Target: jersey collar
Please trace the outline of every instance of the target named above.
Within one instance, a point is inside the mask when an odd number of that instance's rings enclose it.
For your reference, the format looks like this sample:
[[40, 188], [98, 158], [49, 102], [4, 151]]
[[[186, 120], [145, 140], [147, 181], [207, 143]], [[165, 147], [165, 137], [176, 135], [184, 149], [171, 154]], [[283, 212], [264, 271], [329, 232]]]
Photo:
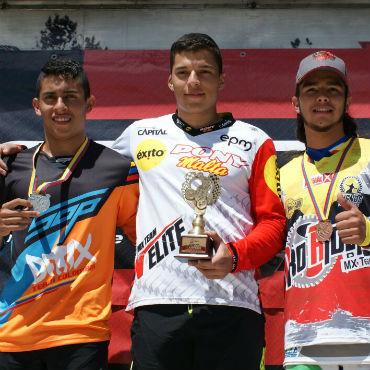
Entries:
[[221, 129], [230, 126], [234, 124], [235, 120], [230, 112], [218, 113], [219, 120], [215, 123], [209, 126], [197, 129], [192, 127], [178, 116], [176, 111], [172, 116], [174, 123], [181, 129], [185, 132], [192, 136], [197, 136], [201, 134]]
[[338, 152], [343, 143], [347, 142], [350, 138], [346, 135], [334, 143], [329, 146], [325, 148], [318, 149], [314, 149], [309, 147], [306, 148], [306, 152], [308, 157], [309, 162], [311, 162], [311, 163], [319, 161], [325, 157], [329, 157]]

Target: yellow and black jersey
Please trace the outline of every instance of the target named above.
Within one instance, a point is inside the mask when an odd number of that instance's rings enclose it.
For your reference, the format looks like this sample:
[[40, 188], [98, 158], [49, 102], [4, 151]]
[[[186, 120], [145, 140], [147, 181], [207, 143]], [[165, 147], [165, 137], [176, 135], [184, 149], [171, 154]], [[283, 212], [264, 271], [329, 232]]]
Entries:
[[[285, 335], [286, 363], [294, 360], [295, 348], [302, 346], [327, 344], [370, 343], [370, 252], [360, 246], [344, 244], [339, 237], [335, 224], [335, 216], [344, 210], [337, 202], [337, 195], [340, 191], [345, 198], [355, 204], [367, 218], [370, 214], [370, 140], [355, 138], [352, 143], [348, 140], [340, 145], [331, 155], [318, 161], [311, 161], [306, 153], [294, 159], [282, 168], [281, 173], [282, 193], [287, 217], [288, 229], [285, 258], [286, 290], [285, 314], [286, 318]], [[304, 175], [302, 163], [318, 206], [322, 209], [327, 201], [327, 217], [333, 226], [333, 231], [328, 241], [317, 241], [316, 226], [319, 221]], [[336, 175], [336, 169], [342, 157], [343, 161]], [[328, 197], [329, 186], [333, 186], [331, 193]]]
[[[135, 241], [135, 219], [138, 196], [138, 177], [136, 169], [129, 160], [101, 145], [89, 140], [88, 147], [67, 181], [56, 183], [45, 191], [50, 197], [50, 207], [31, 223], [28, 230], [13, 233], [13, 243], [0, 251], [0, 351], [27, 351], [69, 344], [110, 340], [110, 332], [108, 327], [111, 299], [111, 284], [114, 262], [114, 246], [116, 225], [120, 226], [131, 239]], [[9, 174], [0, 180], [1, 204], [17, 197], [27, 199], [33, 167], [34, 147], [7, 159]], [[41, 151], [37, 159], [37, 182], [58, 180], [68, 164], [69, 158], [51, 158]]]

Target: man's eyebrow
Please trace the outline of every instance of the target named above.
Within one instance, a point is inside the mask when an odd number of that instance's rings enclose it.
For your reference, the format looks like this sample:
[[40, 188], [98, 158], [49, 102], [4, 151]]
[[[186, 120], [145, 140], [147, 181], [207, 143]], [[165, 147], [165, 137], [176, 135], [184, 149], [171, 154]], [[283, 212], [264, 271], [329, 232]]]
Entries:
[[318, 84], [318, 82], [312, 82], [310, 81], [306, 82], [304, 81], [301, 86], [303, 87], [307, 87], [314, 86]]
[[[56, 94], [56, 91], [52, 90], [48, 91], [44, 91], [43, 90], [42, 95], [52, 95]], [[69, 89], [62, 92], [65, 94], [68, 93], [78, 93], [78, 90], [76, 89]]]
[[[309, 87], [318, 85], [320, 81], [307, 81], [302, 83], [302, 87]], [[336, 79], [334, 80], [330, 80], [328, 81], [328, 85], [333, 86], [344, 86], [344, 85], [340, 80], [336, 80]]]
[[[210, 65], [212, 64], [205, 63], [203, 64], [202, 64], [196, 67], [199, 68], [203, 68], [216, 69], [216, 66]], [[175, 66], [175, 70], [180, 70], [184, 69], [183, 70], [191, 68], [191, 66], [181, 65], [176, 67]]]

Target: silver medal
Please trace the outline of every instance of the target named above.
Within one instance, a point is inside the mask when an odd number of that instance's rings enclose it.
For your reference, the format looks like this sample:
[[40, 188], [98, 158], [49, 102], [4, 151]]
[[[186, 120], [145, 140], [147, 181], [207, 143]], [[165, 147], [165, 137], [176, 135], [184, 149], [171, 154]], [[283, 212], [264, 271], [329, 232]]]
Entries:
[[33, 210], [37, 211], [41, 213], [47, 211], [50, 206], [50, 194], [41, 194], [33, 193], [29, 196], [28, 200], [32, 203], [33, 207]]

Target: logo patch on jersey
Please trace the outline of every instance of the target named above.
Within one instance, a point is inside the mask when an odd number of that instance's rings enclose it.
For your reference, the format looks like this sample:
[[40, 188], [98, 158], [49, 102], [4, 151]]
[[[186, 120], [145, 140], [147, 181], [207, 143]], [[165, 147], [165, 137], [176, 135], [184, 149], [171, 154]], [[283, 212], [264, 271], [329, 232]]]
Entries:
[[[339, 257], [347, 262], [342, 262], [342, 271], [347, 272], [359, 268], [369, 267], [370, 262], [368, 257], [370, 253], [364, 250], [359, 246], [351, 244], [344, 244], [339, 238], [337, 229], [334, 227], [333, 233], [330, 240], [323, 242], [316, 241], [316, 227], [318, 220], [315, 215], [305, 215], [299, 217], [290, 228], [288, 233], [285, 258], [286, 268], [286, 286], [288, 291], [293, 286], [300, 288], [308, 288], [318, 285], [330, 272]], [[349, 263], [348, 259], [353, 261]]]
[[215, 174], [219, 176], [226, 176], [229, 172], [227, 166], [231, 166], [237, 168], [250, 166], [249, 164], [238, 155], [218, 150], [214, 150], [208, 147], [202, 147], [183, 144], [177, 144], [170, 153], [172, 155], [179, 155], [180, 157], [177, 167], [185, 168]]
[[79, 268], [82, 263], [83, 269], [87, 263], [92, 262], [96, 263], [97, 261], [96, 257], [91, 254], [89, 250], [91, 245], [91, 234], [89, 234], [87, 239], [85, 245], [80, 244], [79, 242], [73, 239], [68, 242], [67, 245], [56, 245], [48, 254], [42, 253], [40, 257], [29, 254], [25, 255], [26, 262], [32, 273], [34, 279], [32, 284], [36, 285], [42, 281], [48, 276], [53, 278], [54, 282], [66, 279], [71, 277], [76, 276], [80, 273]]
[[166, 155], [167, 149], [165, 145], [161, 141], [152, 139], [148, 139], [141, 142], [138, 146], [136, 150], [136, 163], [143, 171], [147, 171], [155, 167], [161, 163]]
[[288, 358], [294, 358], [298, 357], [299, 354], [301, 350], [301, 347], [291, 347], [293, 348], [286, 349], [285, 352], [285, 357]]
[[362, 191], [362, 187], [361, 180], [356, 176], [348, 176], [343, 179], [342, 180], [339, 187], [344, 197], [349, 201], [358, 207], [361, 203], [363, 199]]
[[247, 151], [251, 150], [252, 146], [252, 142], [244, 140], [245, 139], [240, 139], [234, 136], [233, 137], [229, 137], [229, 136], [224, 134], [224, 135], [219, 136], [221, 141], [226, 141], [228, 145], [228, 146], [233, 145], [235, 145], [241, 147], [243, 151]]
[[297, 210], [301, 209], [303, 202], [303, 198], [295, 199], [289, 198], [291, 199], [287, 199], [285, 203], [285, 207], [287, 218], [290, 219], [293, 215], [294, 211]]
[[[327, 183], [331, 183], [334, 177], [334, 174], [329, 172], [327, 173], [318, 174], [311, 176], [310, 180], [311, 178], [312, 185], [316, 186], [321, 185]], [[306, 189], [306, 183], [307, 182], [303, 181], [303, 188]]]
[[162, 229], [158, 234], [156, 229], [152, 230], [144, 239], [143, 241], [138, 244], [138, 252], [135, 263], [135, 270], [137, 279], [141, 278], [144, 272], [144, 260], [146, 257], [149, 271], [163, 260], [180, 245], [181, 235], [185, 230], [182, 219], [178, 218], [173, 221]]
[[351, 271], [360, 269], [364, 267], [370, 267], [370, 252], [365, 250], [363, 250], [364, 254], [363, 256], [359, 255], [357, 255], [353, 252], [347, 252], [343, 257], [341, 261], [341, 268], [342, 272], [349, 272]]
[[[71, 199], [51, 207], [39, 217], [33, 220], [29, 228], [27, 237], [25, 239], [25, 246], [29, 246], [33, 243], [37, 243], [45, 237], [49, 238], [47, 243], [50, 245], [54, 245], [54, 243], [63, 244], [69, 233], [77, 222], [92, 217], [98, 213], [107, 198], [111, 194], [111, 189], [101, 189], [99, 190], [93, 191]], [[58, 231], [63, 228], [65, 229], [60, 236]], [[52, 238], [60, 238], [55, 240]]]
[[144, 127], [140, 127], [142, 128], [138, 128], [138, 135], [142, 136], [143, 135], [151, 135], [155, 136], [162, 135], [167, 135], [167, 131], [163, 129], [157, 129], [154, 127], [148, 127], [150, 128]]

